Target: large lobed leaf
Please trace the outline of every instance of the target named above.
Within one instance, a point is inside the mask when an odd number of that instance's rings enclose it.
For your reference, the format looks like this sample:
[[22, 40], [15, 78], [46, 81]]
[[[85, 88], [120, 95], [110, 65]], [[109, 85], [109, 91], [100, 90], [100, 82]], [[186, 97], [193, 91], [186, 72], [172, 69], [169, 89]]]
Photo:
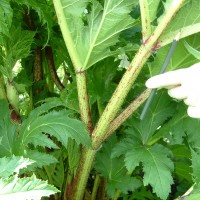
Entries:
[[[196, 49], [200, 49], [200, 41], [199, 39], [200, 35], [198, 32], [196, 35], [190, 36], [183, 40], [180, 40], [178, 44], [167, 68], [167, 71], [176, 70], [176, 69], [188, 67], [195, 63], [199, 62], [199, 60], [195, 58], [192, 54], [189, 53], [185, 46], [185, 44], [184, 40], [191, 46]], [[155, 60], [151, 63], [150, 72], [151, 75], [155, 75], [158, 74], [165, 59], [170, 47], [170, 45], [168, 45], [158, 50]]]
[[[90, 138], [85, 125], [80, 121], [76, 119], [70, 118], [69, 115], [70, 114], [67, 110], [53, 111], [46, 113], [45, 114], [45, 108], [43, 112], [43, 108], [47, 105], [43, 105], [41, 110], [37, 109], [31, 113], [27, 120], [25, 120], [22, 124], [20, 136], [18, 142], [23, 145], [26, 146], [31, 143], [35, 146], [44, 146], [43, 142], [40, 138], [40, 134], [47, 133], [57, 138], [57, 140], [61, 142], [67, 148], [68, 138], [76, 139], [75, 140], [78, 144], [82, 143], [84, 145], [91, 145]], [[42, 136], [46, 145], [50, 148], [54, 148], [57, 146], [56, 145], [52, 143], [51, 139], [43, 135], [44, 136]]]
[[156, 144], [152, 146], [149, 146], [142, 144], [141, 139], [137, 138], [136, 134], [129, 132], [129, 135], [114, 147], [112, 154], [113, 157], [118, 157], [125, 154], [125, 164], [128, 171], [132, 172], [138, 166], [142, 163], [144, 173], [143, 180], [144, 186], [151, 185], [156, 195], [162, 199], [166, 199], [170, 192], [172, 183], [173, 183], [173, 179], [171, 174], [174, 168], [173, 163], [169, 157], [171, 153], [168, 149], [163, 146], [159, 144]]
[[5, 178], [6, 178], [15, 173], [17, 173], [18, 174], [20, 169], [26, 168], [29, 164], [30, 165], [34, 163], [34, 161], [27, 158], [25, 158], [17, 156], [14, 156], [10, 157], [6, 157], [0, 158], [0, 177]]
[[148, 110], [148, 111], [145, 117], [142, 121], [136, 118], [133, 118], [132, 121], [132, 127], [133, 127], [132, 131], [136, 133], [141, 139], [143, 144], [145, 144], [149, 142], [153, 134], [157, 131], [158, 127], [162, 125], [166, 120], [172, 116], [175, 111], [174, 106], [174, 102], [172, 102], [166, 91], [159, 91], [154, 98], [152, 103]]
[[58, 162], [56, 158], [53, 155], [45, 153], [40, 152], [36, 150], [29, 150], [25, 151], [25, 152], [23, 156], [26, 158], [28, 158], [35, 161], [32, 165], [28, 167], [25, 171], [34, 171], [36, 167], [41, 168], [44, 166], [49, 166], [47, 165], [53, 164]]
[[[183, 38], [198, 32], [200, 31], [200, 14], [199, 10], [200, 6], [200, 1], [198, 0], [190, 0], [192, 1], [187, 1], [183, 7], [181, 8], [172, 21], [167, 28], [163, 35], [161, 36], [159, 44], [162, 46], [171, 43], [175, 36], [180, 30], [181, 32], [181, 38]], [[167, 3], [165, 6], [167, 11]]]
[[0, 179], [0, 199], [3, 200], [17, 199], [24, 200], [32, 200], [32, 199], [36, 200], [40, 200], [42, 196], [43, 197], [48, 197], [52, 194], [59, 192], [54, 186], [50, 185], [48, 185], [46, 181], [41, 181], [43, 180], [38, 179], [33, 175], [32, 177], [24, 178], [19, 178], [15, 176], [13, 176], [8, 179]]
[[137, 188], [141, 186], [141, 181], [138, 179], [134, 177], [127, 175], [127, 171], [124, 164], [124, 160], [123, 156], [122, 156], [118, 158], [112, 158], [111, 156], [113, 148], [116, 144], [117, 140], [115, 136], [112, 136], [103, 146], [102, 148], [97, 154], [95, 162], [95, 168], [100, 174], [106, 178], [108, 182], [107, 185], [107, 191], [109, 195], [109, 196], [113, 197], [116, 191], [116, 190], [120, 190], [122, 193], [127, 194], [128, 191], [133, 191], [137, 189]]
[[66, 21], [72, 37], [75, 46], [80, 57], [80, 61], [82, 66], [78, 66], [80, 71], [88, 68], [97, 62], [111, 55], [116, 52], [110, 51], [110, 47], [117, 43], [119, 34], [124, 30], [129, 28], [133, 26], [135, 20], [128, 14], [132, 11], [133, 6], [137, 4], [137, 1], [131, 0], [105, 0], [103, 5], [96, 0], [72, 1], [74, 0], [61, 0]]

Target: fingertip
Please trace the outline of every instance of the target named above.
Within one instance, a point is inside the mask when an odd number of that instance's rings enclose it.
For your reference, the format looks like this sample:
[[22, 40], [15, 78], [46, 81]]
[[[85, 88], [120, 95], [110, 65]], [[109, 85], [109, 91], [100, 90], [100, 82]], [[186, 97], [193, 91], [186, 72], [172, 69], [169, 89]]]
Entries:
[[146, 82], [145, 84], [147, 88], [153, 89], [154, 87], [154, 85], [152, 79], [154, 78], [149, 78]]
[[200, 107], [197, 107], [189, 106], [187, 110], [188, 115], [193, 118], [200, 118]]

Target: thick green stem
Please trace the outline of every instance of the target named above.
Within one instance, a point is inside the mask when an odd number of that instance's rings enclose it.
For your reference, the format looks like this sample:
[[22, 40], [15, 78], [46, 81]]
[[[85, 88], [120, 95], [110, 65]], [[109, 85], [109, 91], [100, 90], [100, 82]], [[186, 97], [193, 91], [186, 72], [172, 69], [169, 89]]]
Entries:
[[76, 77], [78, 92], [79, 106], [80, 110], [81, 118], [83, 122], [87, 125], [87, 129], [91, 132], [93, 131], [93, 128], [91, 114], [90, 110], [89, 99], [87, 89], [86, 72], [84, 71], [76, 74]]
[[72, 39], [70, 31], [66, 20], [65, 19], [65, 14], [64, 14], [62, 5], [61, 0], [53, 0], [54, 5], [58, 20], [59, 25], [65, 42], [67, 48], [69, 52], [69, 54], [75, 69], [76, 70], [78, 71], [81, 67], [82, 65], [80, 61], [80, 59], [75, 46], [73, 39]]
[[95, 178], [94, 185], [93, 186], [91, 200], [96, 200], [98, 188], [99, 188], [100, 182], [101, 180], [99, 175], [97, 174]]
[[14, 80], [11, 80], [7, 79], [6, 82], [6, 92], [7, 98], [9, 102], [12, 107], [16, 112], [18, 115], [19, 113], [19, 96], [17, 90], [13, 81]]
[[122, 123], [134, 113], [134, 111], [138, 109], [141, 105], [149, 96], [151, 90], [150, 89], [146, 89], [145, 91], [132, 102], [131, 102], [129, 106], [122, 111], [112, 122], [109, 127], [108, 131], [104, 139], [105, 140], [118, 128], [122, 125]]
[[61, 82], [56, 72], [56, 69], [54, 59], [52, 47], [48, 46], [46, 47], [45, 48], [45, 54], [48, 66], [51, 76], [52, 79], [55, 84], [59, 90], [63, 90], [65, 88], [63, 84]]
[[146, 40], [150, 37], [151, 33], [151, 26], [150, 17], [148, 5], [148, 1], [146, 0], [139, 0], [140, 8], [141, 16], [142, 24], [142, 28], [143, 42], [145, 43]]
[[178, 0], [177, 2], [173, 1], [170, 8], [164, 15], [161, 22], [159, 24], [146, 43], [142, 46], [141, 47], [136, 55], [132, 61], [130, 65], [120, 82], [103, 113], [97, 125], [94, 130], [93, 134], [94, 136], [93, 143], [93, 147], [94, 149], [98, 149], [102, 142], [106, 134], [110, 124], [116, 115], [120, 108], [125, 98], [130, 90], [132, 85], [136, 79], [144, 64], [147, 60], [151, 54], [153, 48], [154, 50], [155, 48], [159, 38], [170, 22], [175, 14], [179, 9], [184, 0]]
[[81, 158], [80, 163], [79, 161], [79, 166], [76, 177], [75, 178], [73, 184], [73, 192], [72, 192], [70, 200], [82, 200], [83, 198], [86, 186], [89, 175], [92, 165], [96, 151], [95, 150], [87, 149], [83, 149], [82, 154], [83, 155]]
[[62, 4], [60, 0], [53, 0], [54, 5], [58, 19], [58, 22], [60, 26], [67, 49], [68, 47], [69, 54], [70, 56], [76, 72], [77, 87], [78, 91], [79, 104], [81, 116], [82, 121], [86, 124], [89, 131], [91, 132], [92, 130], [92, 123], [90, 111], [89, 101], [87, 89], [86, 78], [86, 74], [84, 71], [80, 71], [80, 69], [82, 65], [73, 40], [71, 36], [70, 29], [69, 31], [68, 25], [65, 19], [65, 13], [64, 15]]

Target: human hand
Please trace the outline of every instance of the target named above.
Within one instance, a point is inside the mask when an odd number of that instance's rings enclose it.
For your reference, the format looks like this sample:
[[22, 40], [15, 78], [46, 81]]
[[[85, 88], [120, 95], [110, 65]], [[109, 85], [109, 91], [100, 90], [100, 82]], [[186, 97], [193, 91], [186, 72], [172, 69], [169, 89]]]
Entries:
[[157, 75], [147, 80], [146, 85], [149, 88], [155, 89], [156, 88], [164, 88], [168, 89], [168, 94], [172, 97], [178, 99], [182, 99], [187, 106], [188, 104], [188, 108], [187, 112], [190, 117], [196, 118], [200, 118], [200, 63], [197, 63], [188, 68], [181, 69], [164, 73], [164, 74]]

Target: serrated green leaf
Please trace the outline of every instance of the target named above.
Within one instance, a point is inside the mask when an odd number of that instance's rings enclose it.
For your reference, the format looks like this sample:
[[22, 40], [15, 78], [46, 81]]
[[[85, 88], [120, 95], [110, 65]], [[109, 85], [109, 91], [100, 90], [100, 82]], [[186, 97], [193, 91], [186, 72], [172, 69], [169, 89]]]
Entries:
[[174, 18], [167, 28], [163, 35], [161, 36], [159, 44], [162, 46], [163, 46], [172, 42], [176, 34], [180, 31], [181, 31], [181, 38], [184, 37], [191, 35], [200, 31], [200, 12], [199, 14], [200, 1], [198, 0], [191, 0], [193, 1], [188, 1], [179, 11], [175, 16]]
[[16, 156], [11, 156], [13, 157], [6, 157], [0, 158], [0, 177], [5, 178], [6, 178], [13, 174], [13, 173], [17, 173], [18, 174], [20, 169], [26, 168], [29, 164], [30, 165], [34, 163], [34, 161], [27, 158], [20, 157]]
[[190, 45], [185, 41], [184, 43], [186, 48], [190, 54], [192, 54], [196, 59], [200, 60], [200, 51], [197, 50]]
[[33, 42], [33, 38], [35, 34], [35, 32], [28, 31], [26, 30], [22, 30], [21, 27], [16, 27], [12, 26], [10, 30], [8, 35], [4, 35], [3, 38], [3, 43], [1, 48], [5, 49], [3, 50], [4, 54], [0, 57], [3, 61], [3, 66], [0, 66], [0, 70], [4, 75], [8, 77], [12, 80], [12, 69], [18, 60], [19, 60], [26, 57], [30, 54], [30, 50], [32, 42]]
[[121, 191], [121, 192], [125, 194], [129, 191], [133, 191], [142, 185], [141, 184], [141, 183], [137, 178], [128, 176], [127, 171], [124, 164], [124, 158], [123, 156], [116, 158], [111, 158], [112, 150], [116, 143], [117, 142], [116, 137], [112, 136], [103, 146], [102, 148], [97, 154], [95, 162], [95, 166], [96, 170], [108, 180], [107, 189], [108, 194], [112, 197], [113, 197], [117, 189]]
[[37, 151], [38, 150], [29, 150], [25, 152], [23, 156], [27, 158], [31, 158], [30, 159], [35, 161], [36, 162], [32, 164], [28, 169], [28, 171], [32, 171], [34, 168], [39, 167], [37, 168], [42, 168], [44, 166], [49, 165], [55, 163], [57, 163], [58, 162], [56, 158], [53, 155]]
[[31, 138], [31, 144], [32, 144], [36, 147], [38, 146], [50, 148], [57, 149], [59, 149], [59, 147], [50, 139], [48, 135], [44, 134], [40, 134], [39, 137], [37, 133], [35, 136], [34, 134]]
[[[136, 5], [137, 1], [127, 0], [105, 0], [103, 6], [96, 0], [87, 1], [83, 1], [61, 0], [66, 21], [69, 27], [73, 41], [77, 51], [80, 56], [80, 61], [82, 66], [78, 66], [80, 70], [84, 70], [90, 67], [99, 61], [111, 55], [115, 54], [115, 52], [110, 51], [110, 47], [117, 43], [119, 34], [124, 30], [129, 28], [134, 25], [134, 20], [129, 14], [132, 8]], [[87, 23], [84, 24], [83, 17]], [[91, 2], [91, 4], [88, 3]]]
[[13, 11], [10, 5], [10, 2], [7, 0], [1, 0], [0, 3], [0, 35], [1, 33], [6, 34], [8, 34], [10, 26], [11, 26], [13, 14]]
[[[43, 115], [38, 115], [36, 119], [35, 117], [35, 113], [34, 115], [30, 115], [29, 118], [22, 123], [21, 131], [19, 139], [19, 143], [24, 145], [25, 146], [26, 146], [31, 143], [34, 138], [34, 143], [40, 146], [41, 141], [36, 139], [38, 137], [44, 132], [49, 134], [57, 138], [58, 142], [59, 140], [67, 149], [68, 138], [70, 138], [75, 139], [75, 140], [78, 144], [82, 143], [82, 144], [90, 146], [91, 144], [90, 138], [85, 126], [81, 121], [74, 119], [73, 119], [68, 116], [69, 114], [70, 113], [65, 110], [60, 110], [62, 111], [53, 111]], [[50, 145], [49, 142], [48, 145]]]
[[59, 192], [54, 186], [50, 185], [48, 185], [46, 181], [41, 181], [43, 180], [38, 179], [34, 176], [26, 178], [19, 178], [15, 176], [12, 177], [8, 179], [0, 179], [0, 199], [5, 200], [15, 199], [26, 200], [40, 200], [42, 196], [43, 197], [48, 197], [52, 194]]
[[165, 123], [163, 125], [156, 133], [155, 136], [154, 134], [148, 144], [153, 144], [163, 138], [167, 139], [167, 141], [170, 145], [181, 144], [182, 144], [184, 136], [185, 136], [185, 129], [184, 124], [187, 117], [188, 120], [188, 117], [186, 111], [187, 107], [180, 102], [179, 102], [176, 107], [176, 113]]
[[149, 108], [147, 113], [145, 117], [142, 121], [138, 119], [134, 118], [133, 119], [133, 132], [136, 132], [141, 138], [143, 143], [146, 144], [151, 137], [159, 127], [160, 126], [169, 118], [172, 116], [175, 111], [174, 108], [174, 102], [172, 102], [166, 91], [159, 91], [156, 96], [155, 96], [151, 105]]
[[[168, 63], [167, 71], [175, 70], [181, 68], [185, 68], [190, 66], [195, 63], [199, 62], [198, 59], [197, 59], [189, 53], [188, 52], [184, 44], [184, 40], [180, 40], [172, 57], [169, 64]], [[151, 76], [158, 74], [165, 59], [169, 50], [170, 46], [171, 45], [168, 45], [158, 50], [155, 60], [150, 65], [150, 72]], [[199, 50], [200, 46], [200, 39], [199, 41], [200, 34], [198, 33], [194, 35], [186, 38], [185, 41], [194, 48]]]
[[16, 147], [16, 142], [17, 130], [18, 126], [12, 122], [11, 123], [10, 114], [10, 110], [9, 110], [7, 102], [3, 101], [5, 100], [0, 100], [0, 109], [2, 114], [0, 116], [0, 136], [1, 140], [0, 147], [0, 157], [8, 156], [12, 156], [15, 151]]
[[155, 145], [150, 147], [141, 145], [134, 146], [126, 153], [125, 158], [125, 164], [128, 170], [129, 171], [130, 171], [134, 170], [136, 166], [138, 166], [141, 161], [143, 165], [144, 174], [144, 178], [143, 180], [145, 187], [149, 184], [152, 186], [153, 190], [157, 195], [159, 197], [162, 199], [166, 199], [169, 194], [171, 190], [171, 186], [173, 182], [173, 179], [171, 173], [173, 171], [174, 165], [173, 167], [173, 162], [166, 156], [170, 154], [170, 151], [163, 146], [158, 144]]
[[31, 8], [36, 11], [39, 17], [43, 24], [43, 25], [46, 24], [47, 26], [48, 33], [48, 37], [47, 41], [49, 39], [51, 28], [52, 30], [52, 18], [54, 14], [53, 6], [50, 4], [53, 4], [49, 1], [32, 0], [15, 0], [15, 2], [19, 4], [23, 4], [27, 6], [29, 8]]

